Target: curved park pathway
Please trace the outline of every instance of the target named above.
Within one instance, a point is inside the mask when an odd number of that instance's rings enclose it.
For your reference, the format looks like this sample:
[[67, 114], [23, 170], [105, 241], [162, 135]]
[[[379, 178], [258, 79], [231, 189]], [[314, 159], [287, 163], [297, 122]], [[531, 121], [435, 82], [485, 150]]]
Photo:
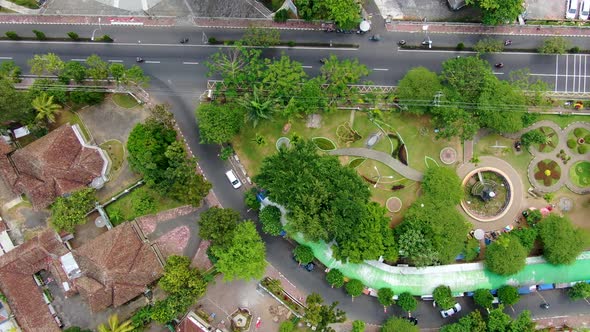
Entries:
[[424, 174], [402, 163], [388, 154], [386, 153], [366, 148], [344, 148], [335, 150], [329, 152], [330, 155], [343, 156], [353, 156], [376, 160], [386, 165], [406, 178], [415, 181], [421, 182]]
[[[573, 184], [569, 175], [570, 170], [572, 165], [579, 161], [588, 161], [587, 153], [583, 155], [573, 152], [567, 145], [567, 138], [570, 132], [577, 128], [583, 128], [590, 131], [590, 123], [586, 122], [576, 122], [572, 123], [562, 130], [554, 121], [542, 120], [518, 132], [509, 134], [504, 134], [505, 138], [518, 139], [526, 132], [543, 127], [548, 127], [554, 130], [559, 140], [555, 148], [549, 152], [540, 152], [533, 146], [529, 147], [530, 152], [535, 157], [530, 161], [527, 172], [530, 183], [535, 184], [537, 189], [543, 192], [553, 192], [558, 190], [564, 185], [573, 192], [579, 194], [586, 194], [590, 192], [589, 188], [581, 188]], [[534, 170], [537, 163], [545, 159], [554, 160], [560, 165], [561, 171], [560, 179], [554, 184], [548, 187], [541, 185], [538, 181], [534, 179]], [[571, 159], [566, 165], [555, 155], [561, 150], [565, 150]]]

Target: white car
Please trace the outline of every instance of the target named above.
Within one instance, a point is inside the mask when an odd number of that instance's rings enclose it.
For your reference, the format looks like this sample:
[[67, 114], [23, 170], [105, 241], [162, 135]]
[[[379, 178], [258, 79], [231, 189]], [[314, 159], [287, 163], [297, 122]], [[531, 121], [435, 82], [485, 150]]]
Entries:
[[577, 15], [578, 9], [578, 0], [567, 0], [566, 17], [566, 19], [575, 19]]
[[461, 311], [461, 306], [459, 303], [455, 303], [455, 305], [451, 308], [447, 310], [441, 310], [440, 312], [442, 317], [445, 318], [452, 316], [458, 312]]
[[588, 19], [590, 15], [590, 0], [584, 0], [581, 2], [579, 18], [581, 20], [588, 20]]
[[233, 171], [234, 170], [230, 170], [225, 173], [225, 174], [228, 179], [232, 185], [234, 189], [237, 189], [241, 187], [242, 185], [242, 184], [238, 178], [236, 176]]

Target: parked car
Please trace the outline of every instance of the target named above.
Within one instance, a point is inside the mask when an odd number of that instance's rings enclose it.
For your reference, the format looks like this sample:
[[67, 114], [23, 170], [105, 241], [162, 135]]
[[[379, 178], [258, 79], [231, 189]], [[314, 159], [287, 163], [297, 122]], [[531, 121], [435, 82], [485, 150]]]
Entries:
[[234, 189], [237, 189], [241, 187], [242, 185], [242, 184], [233, 171], [234, 170], [230, 170], [225, 173], [225, 174], [228, 179], [232, 185]]
[[567, 0], [566, 17], [566, 19], [575, 19], [577, 15], [578, 11], [578, 0]]
[[590, 15], [590, 0], [583, 0], [581, 3], [580, 10], [579, 19], [584, 20], [588, 20], [588, 19]]
[[295, 262], [300, 266], [309, 272], [312, 272], [314, 270], [315, 266], [316, 265], [312, 262], [311, 262], [307, 264], [303, 264], [299, 263], [299, 262], [295, 256], [293, 255], [292, 257]]
[[452, 316], [458, 312], [461, 311], [461, 305], [458, 303], [456, 303], [453, 307], [447, 310], [441, 310], [440, 312], [442, 317], [445, 318]]

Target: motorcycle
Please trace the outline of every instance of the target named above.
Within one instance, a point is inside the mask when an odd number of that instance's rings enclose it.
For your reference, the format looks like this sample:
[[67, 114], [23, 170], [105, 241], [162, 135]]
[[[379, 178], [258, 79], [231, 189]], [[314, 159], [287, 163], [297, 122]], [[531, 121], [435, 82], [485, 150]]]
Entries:
[[381, 39], [380, 35], [374, 35], [370, 37], [369, 40], [374, 41], [380, 41]]
[[508, 41], [507, 39], [504, 43], [505, 46], [510, 46], [512, 43], [512, 41], [508, 39]]
[[544, 303], [539, 306], [543, 309], [549, 309], [550, 307], [551, 306], [547, 303]]
[[404, 40], [400, 40], [398, 43], [399, 46], [402, 46], [406, 45], [406, 41]]
[[188, 43], [189, 39], [188, 38], [184, 38], [180, 40], [180, 43], [183, 44]]
[[140, 57], [137, 57], [136, 60], [137, 63], [143, 63], [144, 61], [144, 59]]
[[498, 68], [503, 68], [504, 64], [503, 66], [503, 63], [499, 63], [495, 64], [495, 67]]

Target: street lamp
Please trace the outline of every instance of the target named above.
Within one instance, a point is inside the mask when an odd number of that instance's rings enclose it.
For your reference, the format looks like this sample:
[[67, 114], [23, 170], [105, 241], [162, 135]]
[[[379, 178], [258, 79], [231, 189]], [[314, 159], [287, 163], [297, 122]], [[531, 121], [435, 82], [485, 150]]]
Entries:
[[429, 36], [428, 31], [429, 26], [428, 25], [426, 21], [426, 16], [423, 20], [424, 25], [423, 23], [422, 29], [425, 33], [425, 38], [423, 42], [422, 41], [422, 45], [428, 45], [429, 50], [432, 46], [432, 42]]
[[98, 17], [98, 22], [99, 28], [93, 30], [91, 38], [91, 41], [94, 41], [95, 37], [95, 33], [97, 30], [101, 30], [101, 17]]

